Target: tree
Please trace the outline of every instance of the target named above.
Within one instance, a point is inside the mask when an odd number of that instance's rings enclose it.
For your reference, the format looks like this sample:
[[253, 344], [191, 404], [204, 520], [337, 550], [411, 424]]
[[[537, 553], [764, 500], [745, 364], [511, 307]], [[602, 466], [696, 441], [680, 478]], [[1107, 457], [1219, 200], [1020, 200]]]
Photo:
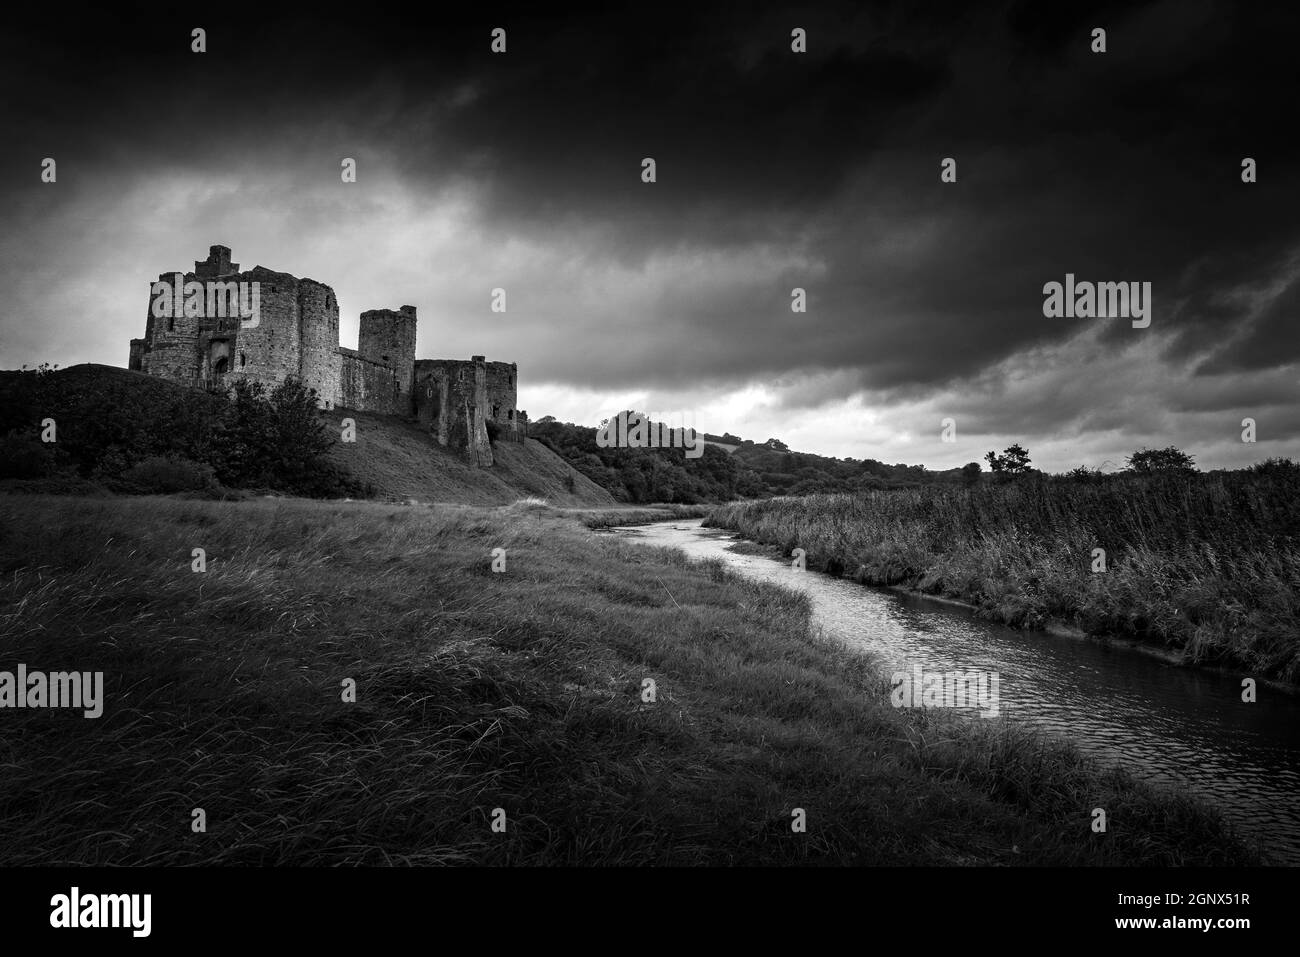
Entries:
[[1159, 472], [1191, 472], [1196, 470], [1193, 457], [1172, 446], [1162, 449], [1139, 449], [1127, 458], [1128, 471], [1144, 474]]
[[266, 487], [307, 494], [329, 490], [338, 478], [322, 456], [335, 443], [319, 415], [316, 393], [296, 378], [290, 378], [267, 394], [263, 383], [238, 379], [231, 388], [233, 400], [224, 410], [215, 442], [217, 478], [224, 484], [239, 487]]
[[1005, 449], [1001, 456], [992, 451], [986, 454], [985, 459], [989, 462], [991, 471], [997, 474], [1016, 475], [1026, 474], [1031, 471], [1029, 452], [1018, 444], [1014, 444]]
[[982, 469], [978, 462], [970, 462], [963, 466], [961, 470], [961, 478], [963, 483], [968, 486], [974, 486], [979, 482]]

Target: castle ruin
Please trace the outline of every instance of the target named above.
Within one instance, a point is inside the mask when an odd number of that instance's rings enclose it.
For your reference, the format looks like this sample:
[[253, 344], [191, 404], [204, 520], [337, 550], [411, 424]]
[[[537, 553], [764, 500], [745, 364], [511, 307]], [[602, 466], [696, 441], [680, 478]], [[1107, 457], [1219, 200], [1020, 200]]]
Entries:
[[[522, 442], [527, 432], [527, 416], [517, 409], [517, 368], [514, 363], [486, 362], [482, 355], [467, 360], [415, 359], [417, 321], [415, 306], [361, 312], [357, 350], [339, 346], [339, 306], [331, 286], [258, 266], [242, 272], [226, 246], [214, 245], [206, 261], [196, 261], [192, 273], [161, 273], [158, 282], [185, 292], [185, 303], [160, 294], [152, 283], [144, 338], [130, 340], [129, 368], [189, 385], [224, 391], [240, 379], [274, 387], [294, 376], [316, 392], [321, 407], [415, 417], [439, 444], [462, 451], [475, 466], [493, 465], [489, 431], [499, 440]], [[256, 283], [256, 317], [245, 321], [227, 302], [237, 302], [239, 283]]]

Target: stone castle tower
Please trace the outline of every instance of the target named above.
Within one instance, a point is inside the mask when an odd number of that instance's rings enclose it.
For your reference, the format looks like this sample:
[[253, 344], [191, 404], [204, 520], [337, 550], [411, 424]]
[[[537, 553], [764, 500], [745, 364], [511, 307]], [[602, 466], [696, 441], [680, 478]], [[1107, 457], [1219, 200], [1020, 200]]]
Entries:
[[517, 409], [517, 366], [474, 357], [469, 361], [416, 359], [417, 309], [411, 305], [362, 312], [356, 350], [339, 346], [339, 306], [331, 286], [257, 266], [242, 272], [227, 247], [218, 245], [188, 273], [164, 273], [152, 284], [144, 338], [130, 340], [129, 368], [190, 385], [223, 390], [239, 379], [260, 382], [270, 389], [294, 376], [315, 391], [322, 407], [416, 417], [440, 444], [461, 450], [477, 466], [493, 464], [489, 431], [498, 439], [520, 442], [526, 437], [527, 416]]

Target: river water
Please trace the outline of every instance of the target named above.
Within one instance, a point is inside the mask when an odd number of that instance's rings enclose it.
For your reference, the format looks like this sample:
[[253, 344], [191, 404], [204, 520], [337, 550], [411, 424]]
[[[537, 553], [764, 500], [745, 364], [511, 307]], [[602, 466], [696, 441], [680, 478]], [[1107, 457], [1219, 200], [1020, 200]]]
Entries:
[[694, 559], [716, 558], [746, 578], [779, 583], [810, 595], [816, 625], [827, 635], [857, 645], [881, 662], [882, 670], [911, 672], [917, 663], [926, 671], [981, 671], [999, 674], [999, 712], [1074, 742], [1081, 750], [1132, 771], [1137, 776], [1192, 791], [1221, 808], [1226, 817], [1260, 840], [1273, 863], [1300, 865], [1300, 697], [1259, 684], [1255, 704], [1241, 702], [1241, 676], [1180, 667], [1129, 649], [1082, 638], [1016, 630], [979, 619], [968, 609], [810, 571], [795, 571], [789, 562], [730, 550], [740, 538], [725, 530], [703, 528], [699, 519], [612, 529], [613, 534], [650, 545], [678, 548]]

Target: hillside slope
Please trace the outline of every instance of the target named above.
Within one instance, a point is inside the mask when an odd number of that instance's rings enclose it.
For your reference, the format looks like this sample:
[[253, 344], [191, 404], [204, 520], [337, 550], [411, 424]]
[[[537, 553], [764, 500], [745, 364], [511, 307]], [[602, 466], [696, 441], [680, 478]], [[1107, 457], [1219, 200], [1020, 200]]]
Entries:
[[[405, 419], [339, 408], [328, 414], [338, 420], [349, 416], [357, 421], [356, 443], [339, 443], [327, 454], [331, 462], [346, 469], [359, 480], [374, 486], [378, 498], [483, 505], [507, 504], [525, 496], [545, 497], [552, 504], [563, 506], [604, 506], [616, 504], [611, 495], [580, 473], [544, 445], [530, 438], [523, 445], [502, 441], [493, 444], [494, 467], [474, 468], [456, 452], [437, 445], [418, 424]], [[572, 492], [565, 482], [572, 476]]]

